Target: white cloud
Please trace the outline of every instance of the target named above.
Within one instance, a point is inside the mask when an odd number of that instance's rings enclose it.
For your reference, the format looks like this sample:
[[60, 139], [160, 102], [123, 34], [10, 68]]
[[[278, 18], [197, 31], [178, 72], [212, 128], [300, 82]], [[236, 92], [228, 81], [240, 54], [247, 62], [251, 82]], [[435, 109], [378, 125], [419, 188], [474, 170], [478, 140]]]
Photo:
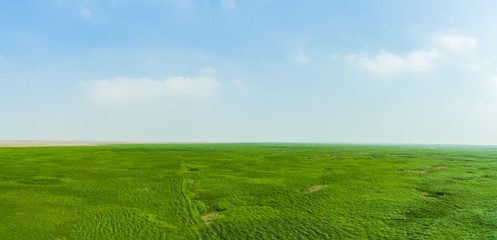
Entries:
[[435, 42], [451, 50], [455, 51], [471, 49], [477, 46], [478, 44], [478, 40], [474, 36], [454, 35], [435, 35], [433, 38]]
[[202, 74], [207, 75], [214, 75], [216, 73], [216, 69], [211, 67], [205, 67], [200, 69], [199, 68], [199, 72]]
[[68, 1], [64, 0], [56, 0], [56, 4], [59, 6], [60, 6], [66, 3]]
[[299, 63], [308, 63], [310, 60], [309, 59], [304, 53], [301, 49], [299, 49], [297, 54], [293, 56], [293, 61]]
[[497, 86], [497, 76], [492, 76], [494, 77], [490, 77], [490, 81]]
[[[193, 2], [190, 0], [172, 0], [171, 2], [175, 5], [180, 7], [181, 9], [186, 10], [191, 10], [192, 6], [193, 6]], [[156, 2], [161, 2], [159, 1], [158, 1]]]
[[4, 59], [4, 57], [1, 53], [0, 56], [0, 60]]
[[354, 55], [349, 55], [345, 58], [348, 60], [357, 63], [363, 67], [375, 72], [386, 75], [391, 74], [395, 74], [406, 71], [417, 72], [422, 72], [428, 70], [434, 66], [433, 61], [439, 57], [439, 52], [435, 49], [428, 51], [414, 51], [409, 53], [404, 57], [393, 54], [384, 50], [372, 58], [370, 58]]
[[244, 82], [238, 79], [236, 79], [232, 80], [232, 82], [233, 86], [241, 88], [245, 86]]
[[489, 87], [495, 91], [497, 88], [497, 77], [495, 74], [494, 76], [490, 76], [488, 80], [487, 81], [489, 80]]
[[473, 64], [469, 64], [468, 67], [470, 70], [478, 70], [479, 69], [479, 65], [475, 63], [471, 63]]
[[207, 97], [216, 95], [219, 84], [215, 78], [209, 77], [198, 77], [192, 78], [178, 77], [174, 77], [163, 80], [153, 80], [146, 78], [135, 79], [123, 78], [116, 78], [104, 80], [93, 80], [79, 83], [88, 93], [91, 99], [103, 102], [122, 102], [147, 99], [154, 99], [162, 97], [173, 96], [198, 97]]
[[84, 18], [88, 19], [92, 19], [93, 17], [93, 13], [91, 12], [92, 11], [86, 8], [84, 8], [80, 10], [80, 15]]
[[235, 8], [235, 1], [233, 0], [221, 0], [222, 6], [223, 6], [225, 10], [231, 10]]
[[165, 86], [165, 90], [169, 92], [189, 96], [211, 96], [216, 94], [216, 90], [219, 85], [218, 81], [212, 77], [199, 77], [193, 78], [177, 77], [173, 77], [175, 78], [170, 78], [164, 81]]

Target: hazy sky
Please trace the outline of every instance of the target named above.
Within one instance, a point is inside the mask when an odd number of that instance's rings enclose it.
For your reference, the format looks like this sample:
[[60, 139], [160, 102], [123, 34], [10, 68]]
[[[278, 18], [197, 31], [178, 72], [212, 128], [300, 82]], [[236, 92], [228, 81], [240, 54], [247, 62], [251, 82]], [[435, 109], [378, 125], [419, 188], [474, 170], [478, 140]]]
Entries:
[[408, 1], [348, 1], [314, 0], [310, 1], [266, 0], [38, 0], [14, 1], [0, 0], [0, 140], [127, 140], [172, 141], [297, 141], [356, 143], [432, 143], [455, 144], [497, 144], [497, 13], [497, 1], [416, 0]]

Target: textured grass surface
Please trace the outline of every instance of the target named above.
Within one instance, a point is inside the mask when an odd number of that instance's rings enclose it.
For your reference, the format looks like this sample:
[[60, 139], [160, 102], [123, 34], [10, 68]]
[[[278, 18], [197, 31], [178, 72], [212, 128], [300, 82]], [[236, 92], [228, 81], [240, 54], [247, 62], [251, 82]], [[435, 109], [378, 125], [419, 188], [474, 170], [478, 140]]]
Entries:
[[497, 239], [497, 149], [420, 146], [368, 146], [289, 144], [168, 144], [164, 145], [123, 145], [82, 147], [0, 148], [0, 239], [348, 239]]

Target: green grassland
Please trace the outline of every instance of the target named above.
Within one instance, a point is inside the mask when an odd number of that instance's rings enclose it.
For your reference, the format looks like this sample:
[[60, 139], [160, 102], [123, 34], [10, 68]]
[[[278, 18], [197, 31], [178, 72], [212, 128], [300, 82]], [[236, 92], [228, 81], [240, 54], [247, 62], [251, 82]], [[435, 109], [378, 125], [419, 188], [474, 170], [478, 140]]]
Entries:
[[0, 148], [0, 239], [254, 239], [497, 239], [497, 149], [430, 146], [372, 146], [305, 144], [166, 144], [162, 145], [115, 145], [88, 147], [56, 147]]

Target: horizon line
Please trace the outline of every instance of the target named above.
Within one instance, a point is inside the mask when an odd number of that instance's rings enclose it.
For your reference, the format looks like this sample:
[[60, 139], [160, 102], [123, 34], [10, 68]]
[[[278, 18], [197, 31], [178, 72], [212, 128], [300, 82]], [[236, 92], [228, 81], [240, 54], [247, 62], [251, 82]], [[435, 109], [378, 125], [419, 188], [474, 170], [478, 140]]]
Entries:
[[451, 143], [403, 143], [381, 142], [337, 142], [315, 141], [147, 141], [125, 140], [0, 140], [0, 147], [7, 147], [52, 146], [93, 146], [121, 144], [123, 145], [142, 144], [246, 144], [244, 143], [253, 144], [315, 144], [346, 145], [393, 146], [442, 146], [465, 147], [497, 147], [495, 144], [473, 144]]

